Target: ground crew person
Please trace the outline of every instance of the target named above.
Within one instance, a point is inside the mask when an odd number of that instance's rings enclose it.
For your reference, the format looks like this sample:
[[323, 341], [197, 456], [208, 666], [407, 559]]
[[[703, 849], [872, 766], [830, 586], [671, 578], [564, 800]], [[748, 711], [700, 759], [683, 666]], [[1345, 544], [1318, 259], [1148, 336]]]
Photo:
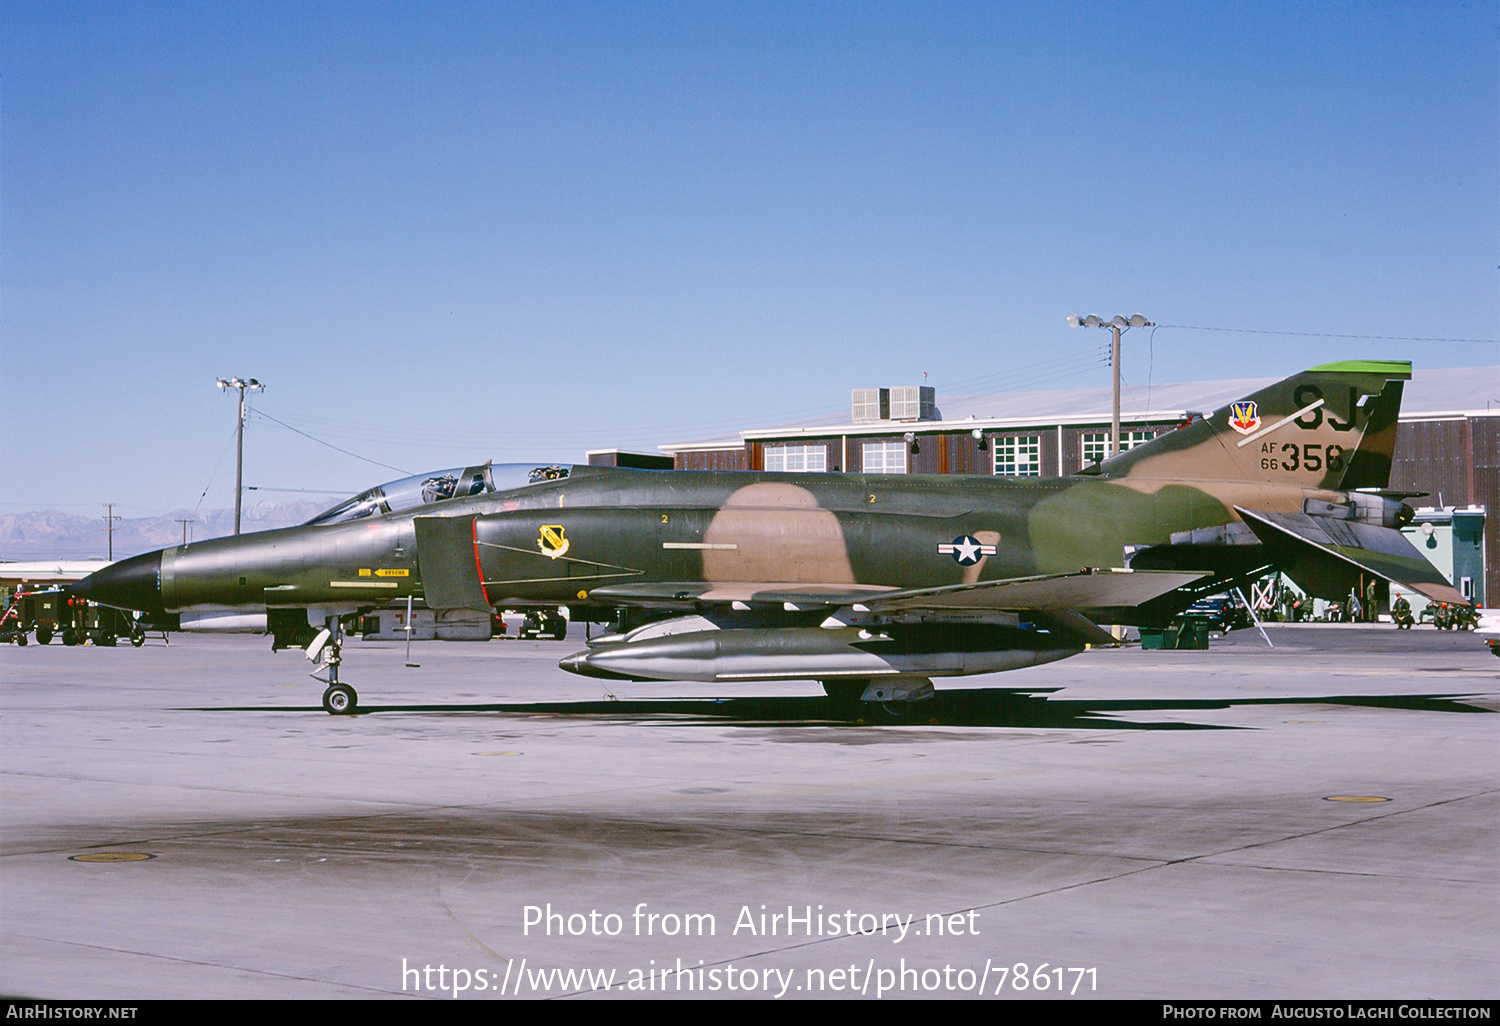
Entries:
[[1410, 629], [1414, 622], [1411, 612], [1411, 605], [1404, 595], [1398, 593], [1392, 605], [1391, 610], [1392, 619], [1398, 629]]

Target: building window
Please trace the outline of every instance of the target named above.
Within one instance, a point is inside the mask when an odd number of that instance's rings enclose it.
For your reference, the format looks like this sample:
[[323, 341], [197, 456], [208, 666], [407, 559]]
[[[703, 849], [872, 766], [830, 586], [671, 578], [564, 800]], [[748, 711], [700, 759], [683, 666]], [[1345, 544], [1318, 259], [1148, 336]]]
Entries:
[[[1094, 463], [1100, 462], [1106, 458], [1110, 436], [1108, 432], [1100, 433], [1084, 433], [1083, 438], [1083, 466], [1086, 467]], [[1153, 439], [1157, 432], [1148, 430], [1122, 432], [1121, 453]]]
[[907, 474], [907, 445], [903, 440], [862, 443], [862, 464], [864, 473]]
[[994, 471], [995, 475], [1018, 476], [1040, 476], [1040, 436], [1012, 436], [996, 438], [994, 442]]
[[1084, 433], [1083, 438], [1083, 463], [1085, 467], [1101, 461], [1105, 458], [1108, 449], [1109, 433]]
[[827, 472], [827, 447], [823, 445], [777, 445], [766, 447], [764, 451], [765, 458], [764, 462], [765, 470], [777, 472]]

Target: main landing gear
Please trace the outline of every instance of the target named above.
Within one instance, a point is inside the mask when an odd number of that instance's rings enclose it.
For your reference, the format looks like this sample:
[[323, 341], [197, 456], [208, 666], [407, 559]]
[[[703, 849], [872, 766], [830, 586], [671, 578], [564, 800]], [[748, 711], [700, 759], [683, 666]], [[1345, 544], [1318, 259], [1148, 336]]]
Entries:
[[865, 678], [820, 681], [829, 701], [829, 708], [835, 719], [861, 720], [867, 709], [878, 705], [891, 719], [906, 720], [921, 708], [921, 703], [932, 701], [935, 696], [935, 690], [929, 678], [882, 678], [877, 681]]
[[[322, 663], [308, 675], [327, 685], [322, 697], [322, 706], [331, 715], [348, 715], [356, 712], [358, 697], [354, 688], [339, 681], [338, 677], [341, 658], [343, 631], [340, 620], [336, 615], [327, 619], [327, 625], [313, 640], [307, 649], [307, 660], [317, 662], [321, 657]], [[328, 671], [326, 678], [318, 675], [324, 670]]]

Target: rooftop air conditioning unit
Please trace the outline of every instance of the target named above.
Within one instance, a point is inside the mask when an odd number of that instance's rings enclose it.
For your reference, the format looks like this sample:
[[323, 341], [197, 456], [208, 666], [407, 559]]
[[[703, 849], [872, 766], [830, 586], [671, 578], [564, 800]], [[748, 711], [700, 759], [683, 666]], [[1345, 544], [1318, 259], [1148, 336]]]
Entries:
[[934, 420], [936, 415], [935, 396], [935, 388], [931, 386], [904, 386], [889, 389], [889, 419], [901, 421]]
[[883, 388], [861, 388], [852, 390], [852, 419], [854, 423], [865, 423], [890, 419], [890, 390]]

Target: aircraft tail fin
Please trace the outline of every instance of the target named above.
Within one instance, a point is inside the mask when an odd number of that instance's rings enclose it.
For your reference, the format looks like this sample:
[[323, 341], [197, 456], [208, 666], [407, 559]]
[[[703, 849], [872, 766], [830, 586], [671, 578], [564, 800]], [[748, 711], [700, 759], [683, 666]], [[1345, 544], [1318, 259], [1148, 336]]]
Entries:
[[1266, 387], [1175, 430], [1105, 461], [1097, 471], [1105, 475], [1180, 480], [1229, 480], [1262, 481], [1338, 490], [1386, 488], [1389, 480], [1403, 385], [1412, 375], [1409, 361], [1351, 361], [1320, 365]]

